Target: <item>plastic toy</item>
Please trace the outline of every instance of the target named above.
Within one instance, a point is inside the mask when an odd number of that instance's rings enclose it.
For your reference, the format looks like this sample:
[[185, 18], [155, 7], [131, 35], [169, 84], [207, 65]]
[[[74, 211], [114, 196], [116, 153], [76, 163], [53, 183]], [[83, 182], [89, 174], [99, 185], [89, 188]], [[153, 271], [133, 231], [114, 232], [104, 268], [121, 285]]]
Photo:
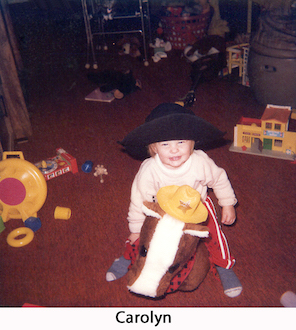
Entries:
[[78, 171], [77, 162], [75, 158], [68, 153], [63, 149], [62, 148], [58, 148], [57, 150], [56, 148], [57, 155], [54, 157], [44, 160], [41, 161], [35, 164], [36, 168], [37, 166], [44, 176], [45, 180], [47, 181], [61, 175], [71, 172], [74, 174], [79, 172]]
[[[10, 246], [15, 247], [22, 247], [29, 244], [33, 239], [34, 237], [34, 231], [29, 228], [25, 227], [21, 227], [12, 231], [7, 237], [7, 242]], [[20, 235], [24, 235], [26, 236], [20, 239], [17, 239], [18, 236], [22, 236]]]
[[72, 209], [68, 208], [57, 206], [55, 209], [54, 214], [54, 218], [57, 219], [68, 220], [71, 216], [71, 210]]
[[247, 50], [248, 52], [249, 44], [247, 43], [243, 43], [245, 44], [241, 44], [228, 47], [226, 49], [228, 53], [228, 58], [227, 63], [228, 69], [228, 73], [231, 74], [233, 68], [238, 67], [239, 69], [239, 77], [242, 77], [243, 73], [243, 72], [246, 68], [244, 58], [245, 58], [244, 54]]
[[24, 221], [31, 217], [37, 217], [37, 213], [43, 205], [47, 196], [47, 185], [44, 177], [38, 168], [31, 163], [25, 160], [22, 152], [3, 152], [3, 159], [0, 163], [0, 212], [3, 222], [6, 222], [10, 219], [21, 219]]
[[5, 230], [5, 226], [1, 216], [0, 217], [0, 233]]
[[24, 223], [27, 228], [29, 228], [35, 232], [39, 229], [41, 228], [41, 222], [40, 218], [32, 217], [28, 217], [30, 218], [26, 219]]
[[95, 177], [100, 176], [100, 182], [102, 183], [104, 182], [103, 177], [103, 175], [108, 175], [107, 169], [103, 167], [105, 166], [103, 165], [98, 165], [95, 167], [95, 171], [94, 175]]
[[296, 152], [296, 132], [290, 131], [289, 128], [289, 123], [291, 115], [291, 107], [287, 106], [282, 106], [272, 105], [268, 104], [266, 108], [261, 118], [261, 119], [246, 118], [242, 117], [238, 123], [234, 128], [234, 141], [229, 150], [236, 152], [258, 155], [289, 160], [294, 160]]
[[41, 307], [42, 309], [43, 306], [36, 305], [29, 303], [24, 303], [22, 307], [23, 308], [31, 308], [36, 307], [37, 308]]
[[281, 296], [280, 300], [281, 304], [285, 307], [296, 307], [296, 295], [295, 293], [291, 291], [287, 291]]
[[86, 173], [90, 173], [92, 171], [93, 163], [92, 161], [86, 161], [82, 166], [82, 171]]

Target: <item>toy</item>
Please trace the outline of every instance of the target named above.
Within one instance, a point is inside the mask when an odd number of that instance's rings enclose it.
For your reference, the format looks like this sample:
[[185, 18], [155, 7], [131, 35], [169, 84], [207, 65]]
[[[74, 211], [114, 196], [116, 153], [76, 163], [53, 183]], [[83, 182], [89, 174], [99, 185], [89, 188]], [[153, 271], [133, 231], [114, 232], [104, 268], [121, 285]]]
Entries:
[[261, 119], [246, 118], [242, 117], [238, 123], [234, 128], [234, 141], [229, 150], [236, 152], [258, 155], [283, 159], [294, 160], [296, 151], [296, 132], [290, 131], [289, 128], [289, 123], [291, 115], [291, 107], [287, 106], [280, 106], [268, 104], [261, 118]]
[[214, 0], [206, 1], [208, 0], [203, 0], [204, 4], [204, 10], [208, 10], [205, 8], [210, 5], [210, 8], [207, 9], [211, 12], [211, 19], [207, 32], [208, 35], [216, 35], [220, 36], [224, 38], [225, 36], [230, 30], [228, 26], [228, 22], [222, 19], [221, 20], [220, 11], [219, 0]]
[[42, 173], [43, 174], [46, 181], [67, 173], [72, 172], [73, 174], [78, 173], [78, 171], [77, 162], [75, 158], [68, 153], [63, 149], [62, 148], [58, 148], [57, 150], [56, 148], [57, 156], [43, 160], [35, 164], [35, 165]]
[[281, 304], [285, 307], [296, 307], [296, 294], [294, 292], [290, 291], [286, 291], [281, 297], [280, 300]]
[[71, 216], [71, 210], [72, 209], [68, 208], [57, 206], [55, 209], [54, 214], [54, 218], [57, 219], [68, 220]]
[[26, 227], [30, 228], [33, 232], [37, 232], [36, 231], [41, 228], [41, 222], [40, 218], [32, 217], [28, 217], [30, 218], [26, 219], [24, 223]]
[[117, 46], [119, 49], [119, 55], [129, 55], [133, 57], [139, 57], [141, 54], [139, 50], [140, 44], [140, 43], [137, 37], [124, 36], [124, 37], [117, 42]]
[[82, 171], [86, 173], [90, 173], [92, 171], [93, 163], [92, 161], [86, 161], [82, 166]]
[[0, 217], [0, 233], [5, 230], [5, 226], [1, 216]]
[[28, 303], [25, 303], [21, 306], [24, 308], [28, 308], [39, 307], [37, 308], [41, 307], [43, 306], [41, 306]]
[[[10, 246], [15, 247], [22, 247], [29, 244], [33, 239], [34, 237], [34, 232], [29, 228], [25, 227], [21, 227], [12, 231], [7, 237], [7, 242]], [[22, 236], [20, 235], [24, 235], [26, 236], [20, 239], [17, 239], [18, 236]]]
[[94, 175], [95, 177], [100, 176], [100, 182], [102, 183], [104, 182], [103, 177], [103, 175], [108, 175], [107, 169], [103, 167], [105, 166], [103, 165], [98, 165], [95, 167], [95, 171]]
[[167, 54], [165, 54], [169, 51], [171, 51], [172, 47], [171, 43], [169, 41], [165, 42], [163, 39], [157, 38], [156, 38], [154, 44], [150, 43], [149, 47], [154, 48], [154, 54], [152, 57], [152, 58], [155, 63], [159, 61], [159, 60], [163, 58], [167, 58]]
[[[141, 230], [137, 257], [128, 273], [128, 289], [132, 292], [142, 295], [154, 298], [162, 297], [167, 293], [173, 292], [178, 290], [183, 291], [191, 291], [197, 288], [206, 276], [210, 267], [210, 264], [207, 251], [203, 243], [198, 244], [201, 237], [207, 237], [209, 234], [208, 228], [198, 223], [186, 223], [186, 212], [191, 209], [192, 215], [197, 215], [198, 221], [205, 221], [206, 215], [199, 218], [200, 204], [197, 197], [194, 203], [187, 199], [188, 195], [184, 194], [181, 200], [177, 203], [171, 198], [172, 204], [168, 208], [170, 215], [166, 213], [158, 203], [144, 202], [143, 212], [147, 215]], [[200, 194], [195, 190], [194, 198]], [[180, 215], [180, 219], [173, 217], [172, 214], [176, 216]], [[182, 186], [181, 189], [185, 188], [187, 186]], [[175, 208], [175, 212], [170, 212]]]
[[22, 152], [3, 152], [3, 159], [0, 163], [0, 212], [3, 222], [6, 222], [10, 219], [21, 219], [24, 221], [31, 217], [37, 217], [37, 212], [43, 205], [47, 196], [47, 185], [44, 177], [40, 171], [36, 166], [25, 160]]
[[238, 67], [239, 69], [239, 77], [242, 77], [246, 70], [245, 56], [245, 52], [248, 52], [249, 46], [248, 42], [243, 44], [241, 44], [228, 47], [226, 49], [228, 53], [227, 65], [228, 67], [228, 73], [231, 74], [233, 68]]
[[96, 84], [100, 86], [100, 92], [107, 93], [112, 91], [116, 99], [121, 99], [127, 95], [141, 88], [141, 82], [133, 77], [132, 71], [129, 70], [125, 72], [123, 72], [112, 70], [105, 70], [101, 72], [89, 73], [87, 76], [89, 80]]

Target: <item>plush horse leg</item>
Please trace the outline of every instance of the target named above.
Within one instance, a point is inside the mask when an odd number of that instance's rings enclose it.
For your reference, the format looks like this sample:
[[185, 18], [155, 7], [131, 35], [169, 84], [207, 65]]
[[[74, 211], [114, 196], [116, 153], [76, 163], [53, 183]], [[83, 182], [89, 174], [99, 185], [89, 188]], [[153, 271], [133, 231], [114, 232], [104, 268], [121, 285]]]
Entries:
[[210, 264], [208, 252], [204, 244], [205, 243], [200, 242], [197, 248], [195, 261], [192, 269], [188, 276], [180, 286], [177, 290], [184, 291], [192, 291], [196, 289], [201, 283], [205, 278], [210, 268]]

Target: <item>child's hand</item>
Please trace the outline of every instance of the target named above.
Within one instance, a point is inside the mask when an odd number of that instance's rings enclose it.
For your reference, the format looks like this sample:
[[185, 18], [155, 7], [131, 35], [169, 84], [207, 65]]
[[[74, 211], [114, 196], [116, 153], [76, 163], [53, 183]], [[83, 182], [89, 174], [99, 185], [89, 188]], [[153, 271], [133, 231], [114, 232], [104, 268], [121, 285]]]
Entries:
[[128, 238], [130, 241], [131, 246], [140, 236], [140, 233], [131, 233], [129, 237]]
[[221, 220], [222, 224], [229, 225], [233, 224], [235, 222], [236, 218], [236, 214], [235, 209], [234, 207], [230, 205], [231, 206], [226, 206], [222, 207], [222, 216]]

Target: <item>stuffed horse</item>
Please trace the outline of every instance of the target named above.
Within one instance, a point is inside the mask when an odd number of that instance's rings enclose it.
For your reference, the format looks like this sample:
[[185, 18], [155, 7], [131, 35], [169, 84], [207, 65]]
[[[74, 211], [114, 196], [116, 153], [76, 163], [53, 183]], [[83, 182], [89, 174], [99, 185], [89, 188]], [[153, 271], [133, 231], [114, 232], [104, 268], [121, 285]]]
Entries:
[[[135, 261], [128, 274], [128, 289], [134, 293], [154, 298], [162, 297], [167, 293], [178, 291], [191, 291], [196, 289], [204, 279], [209, 271], [210, 265], [207, 249], [202, 242], [199, 242], [201, 238], [208, 237], [209, 233], [208, 228], [198, 223], [190, 223], [179, 220], [177, 215], [172, 216], [167, 202], [162, 209], [159, 204], [161, 199], [158, 193], [158, 203], [148, 202], [144, 202], [143, 211], [146, 217], [140, 233], [139, 252]], [[183, 213], [186, 208], [195, 212], [196, 208], [190, 207], [188, 203], [180, 200], [182, 207], [177, 209], [177, 211]], [[205, 222], [207, 216], [207, 212], [203, 217]]]

